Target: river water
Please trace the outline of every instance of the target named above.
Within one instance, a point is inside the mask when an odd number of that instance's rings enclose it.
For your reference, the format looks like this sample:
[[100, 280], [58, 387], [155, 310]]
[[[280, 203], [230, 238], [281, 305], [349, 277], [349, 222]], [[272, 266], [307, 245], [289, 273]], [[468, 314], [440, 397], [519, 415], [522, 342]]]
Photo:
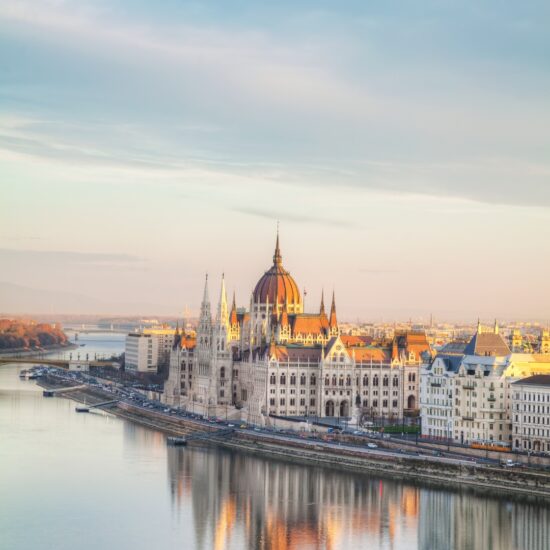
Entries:
[[[18, 373], [22, 366], [0, 366], [0, 549], [13, 550], [172, 549], [195, 550], [224, 549], [300, 550], [373, 549], [550, 549], [550, 506], [507, 497], [497, 498], [480, 493], [446, 490], [311, 467], [298, 466], [216, 449], [168, 448], [162, 434], [100, 412], [76, 414], [73, 401], [61, 398], [43, 398], [41, 389], [32, 381], [19, 380]], [[122, 337], [110, 343], [95, 334], [80, 339], [88, 353], [121, 353]]]

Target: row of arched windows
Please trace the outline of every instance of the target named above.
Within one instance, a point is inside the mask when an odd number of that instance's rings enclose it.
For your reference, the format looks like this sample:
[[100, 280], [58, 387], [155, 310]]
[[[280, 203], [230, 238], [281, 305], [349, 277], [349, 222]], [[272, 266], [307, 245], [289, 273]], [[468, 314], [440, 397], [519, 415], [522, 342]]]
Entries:
[[[295, 374], [292, 372], [289, 378], [290, 385], [296, 385], [297, 378]], [[287, 376], [284, 372], [280, 376], [280, 385], [286, 385]], [[307, 381], [307, 378], [305, 374], [302, 374], [300, 378], [300, 385], [306, 385]], [[271, 373], [270, 378], [270, 384], [275, 385], [276, 383], [276, 377], [275, 373]], [[316, 385], [316, 375], [311, 373], [310, 380], [310, 385]]]

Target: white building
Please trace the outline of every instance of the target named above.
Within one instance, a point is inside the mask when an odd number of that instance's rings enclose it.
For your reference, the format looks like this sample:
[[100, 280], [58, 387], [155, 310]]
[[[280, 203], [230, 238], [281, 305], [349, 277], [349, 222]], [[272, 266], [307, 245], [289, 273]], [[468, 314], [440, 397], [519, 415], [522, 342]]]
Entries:
[[511, 384], [516, 380], [535, 374], [550, 374], [550, 355], [537, 355], [522, 353], [512, 353], [499, 333], [497, 323], [492, 331], [486, 331], [479, 325], [476, 333], [461, 353], [455, 349], [453, 354], [444, 349], [432, 362], [421, 369], [421, 405], [422, 435], [427, 437], [451, 439], [461, 443], [483, 443], [492, 442], [506, 446], [512, 446], [512, 423]]
[[158, 343], [157, 348], [157, 365], [161, 366], [169, 363], [170, 355], [174, 341], [175, 333], [174, 329], [166, 325], [156, 328], [145, 328], [142, 332], [147, 335], [147, 334], [152, 335], [156, 338]]
[[158, 340], [153, 334], [131, 333], [126, 336], [125, 347], [125, 368], [130, 371], [145, 372], [157, 372], [158, 360]]
[[512, 383], [512, 435], [514, 448], [521, 450], [531, 450], [537, 452], [550, 452], [550, 375], [534, 375]]

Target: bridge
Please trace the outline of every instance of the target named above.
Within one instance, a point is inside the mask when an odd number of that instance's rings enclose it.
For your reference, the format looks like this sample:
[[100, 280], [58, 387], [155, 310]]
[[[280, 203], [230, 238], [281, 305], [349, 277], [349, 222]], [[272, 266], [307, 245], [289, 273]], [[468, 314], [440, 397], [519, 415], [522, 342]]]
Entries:
[[117, 403], [121, 400], [118, 399], [112, 399], [114, 400], [103, 401], [105, 402], [98, 403], [91, 405], [83, 404], [85, 405], [77, 405], [75, 409], [76, 409], [77, 412], [89, 412], [91, 409], [96, 408], [100, 408]]
[[92, 361], [56, 359], [47, 359], [35, 357], [7, 356], [0, 356], [0, 364], [7, 364], [11, 363], [40, 365], [53, 366], [61, 368], [70, 369], [71, 364], [73, 365], [80, 365], [84, 367], [75, 370], [84, 370], [90, 367], [98, 367], [113, 366], [113, 361], [97, 360]]

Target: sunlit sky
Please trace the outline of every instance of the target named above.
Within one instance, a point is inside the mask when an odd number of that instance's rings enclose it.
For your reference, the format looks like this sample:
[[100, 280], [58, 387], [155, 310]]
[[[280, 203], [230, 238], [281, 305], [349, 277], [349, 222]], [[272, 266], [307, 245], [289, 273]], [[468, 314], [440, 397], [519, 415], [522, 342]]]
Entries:
[[198, 310], [205, 272], [210, 274], [210, 295], [216, 299], [222, 271], [229, 291], [236, 291], [238, 305], [247, 306], [255, 282], [270, 265], [278, 219], [284, 263], [302, 288], [307, 288], [306, 309], [317, 309], [322, 287], [328, 295], [335, 288], [340, 319], [382, 320], [435, 318], [453, 320], [510, 318], [546, 320], [550, 315], [550, 3], [422, 1], [386, 2], [220, 2], [88, 0], [3, 0], [0, 9], [0, 311], [171, 314]]

